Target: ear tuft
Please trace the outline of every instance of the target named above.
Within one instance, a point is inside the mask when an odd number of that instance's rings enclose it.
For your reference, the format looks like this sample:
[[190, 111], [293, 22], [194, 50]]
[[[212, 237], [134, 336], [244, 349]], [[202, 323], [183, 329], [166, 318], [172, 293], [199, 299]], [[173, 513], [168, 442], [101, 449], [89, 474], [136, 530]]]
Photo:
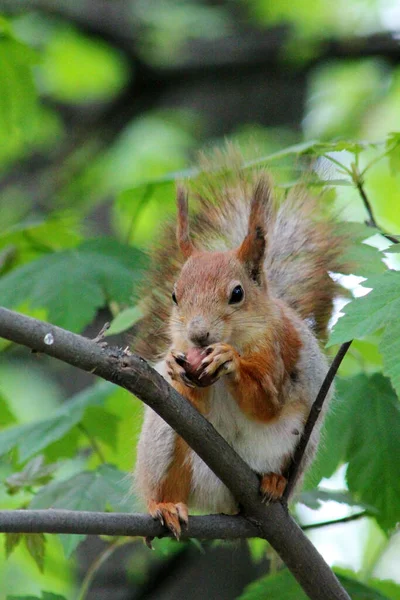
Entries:
[[256, 283], [261, 284], [263, 277], [263, 268], [266, 246], [266, 221], [268, 208], [271, 201], [271, 187], [269, 181], [265, 176], [261, 176], [254, 188], [251, 204], [248, 228], [248, 233], [237, 252], [237, 256], [245, 265], [250, 276]]
[[177, 202], [178, 212], [177, 235], [177, 239], [178, 245], [183, 255], [187, 259], [194, 253], [194, 247], [190, 238], [189, 228], [188, 207], [188, 192], [180, 183], [177, 187]]

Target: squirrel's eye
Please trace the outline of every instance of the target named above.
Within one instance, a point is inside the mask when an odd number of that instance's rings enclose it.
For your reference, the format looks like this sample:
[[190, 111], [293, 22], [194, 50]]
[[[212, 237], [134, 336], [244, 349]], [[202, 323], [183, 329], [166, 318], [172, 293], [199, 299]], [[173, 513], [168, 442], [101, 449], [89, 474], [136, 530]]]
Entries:
[[177, 300], [175, 292], [173, 292], [172, 295], [172, 299], [175, 304], [177, 304]]
[[232, 290], [231, 295], [229, 300], [229, 304], [235, 304], [241, 302], [244, 296], [244, 291], [241, 285], [238, 285]]

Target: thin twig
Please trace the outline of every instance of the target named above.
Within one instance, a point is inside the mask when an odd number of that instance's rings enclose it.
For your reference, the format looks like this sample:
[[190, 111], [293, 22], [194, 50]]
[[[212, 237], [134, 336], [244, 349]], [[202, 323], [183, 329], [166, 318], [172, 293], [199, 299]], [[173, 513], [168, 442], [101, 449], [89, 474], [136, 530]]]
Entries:
[[363, 203], [368, 215], [367, 225], [374, 228], [378, 230], [378, 232], [388, 240], [395, 244], [399, 243], [400, 240], [396, 237], [383, 231], [379, 226], [375, 219], [370, 201], [369, 200], [364, 187], [364, 183], [361, 176], [355, 178], [354, 182], [363, 202]]
[[126, 540], [118, 538], [104, 549], [98, 556], [94, 561], [88, 570], [82, 583], [77, 600], [85, 600], [88, 590], [94, 579], [99, 570], [102, 566], [114, 552], [116, 550], [123, 545], [128, 543], [132, 543], [132, 540]]
[[295, 484], [303, 457], [309, 440], [315, 424], [317, 420], [328, 392], [339, 367], [352, 342], [350, 341], [341, 345], [331, 365], [319, 391], [316, 399], [313, 404], [301, 438], [295, 452], [287, 473], [288, 483], [283, 497], [287, 500]]
[[102, 327], [99, 332], [93, 340], [94, 342], [99, 343], [103, 340], [106, 334], [106, 333], [110, 327], [110, 323], [108, 322], [106, 322]]
[[101, 449], [96, 440], [82, 423], [80, 423], [79, 425], [78, 423], [78, 428], [85, 434], [89, 441], [91, 445], [93, 450], [98, 456], [101, 462], [104, 464], [106, 463], [106, 460], [104, 455]]
[[358, 513], [337, 519], [321, 522], [304, 525], [301, 526], [303, 531], [307, 531], [310, 530], [329, 526], [334, 525], [342, 524], [354, 521], [371, 516], [366, 510], [362, 512]]

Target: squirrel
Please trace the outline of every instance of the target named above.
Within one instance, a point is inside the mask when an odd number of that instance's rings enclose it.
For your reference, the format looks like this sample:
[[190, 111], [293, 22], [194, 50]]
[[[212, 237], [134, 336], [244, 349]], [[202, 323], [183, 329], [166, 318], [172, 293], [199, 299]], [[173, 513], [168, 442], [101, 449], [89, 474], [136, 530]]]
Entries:
[[[346, 273], [345, 255], [346, 241], [333, 217], [323, 217], [321, 206], [302, 186], [293, 188], [279, 206], [273, 197], [273, 189], [268, 173], [261, 171], [254, 175], [237, 168], [221, 185], [212, 178], [197, 192], [198, 212], [189, 220], [188, 207], [189, 188], [182, 184], [177, 187], [178, 222], [176, 235], [172, 224], [168, 225], [154, 254], [148, 284], [147, 311], [133, 349], [151, 361], [168, 382], [203, 414], [234, 449], [260, 477], [260, 494], [265, 499], [274, 501], [282, 498], [287, 482], [286, 473], [310, 411], [328, 369], [321, 342], [325, 338], [334, 300], [340, 288], [329, 273]], [[182, 525], [188, 524], [188, 506], [207, 512], [234, 514], [240, 510], [229, 490], [179, 435], [147, 406], [138, 446], [135, 476], [136, 487], [149, 512], [179, 538]], [[321, 415], [312, 432], [296, 483], [297, 487], [317, 448], [322, 420]], [[331, 389], [324, 405], [323, 413], [332, 394]]]

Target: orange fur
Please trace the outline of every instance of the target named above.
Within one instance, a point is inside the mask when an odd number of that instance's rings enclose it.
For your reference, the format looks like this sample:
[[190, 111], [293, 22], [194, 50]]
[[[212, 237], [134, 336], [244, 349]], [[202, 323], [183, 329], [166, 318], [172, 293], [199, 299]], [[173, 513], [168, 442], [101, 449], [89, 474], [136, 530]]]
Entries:
[[279, 397], [279, 389], [275, 384], [277, 379], [276, 375], [277, 365], [275, 353], [266, 346], [263, 350], [251, 354], [246, 357], [242, 357], [238, 356], [236, 370], [227, 380], [232, 394], [241, 409], [245, 414], [254, 419], [265, 423], [270, 421], [278, 415], [281, 409], [281, 405]]
[[205, 414], [207, 413], [209, 404], [209, 389], [205, 388], [190, 388], [182, 383], [176, 381], [172, 383], [173, 387], [182, 395], [190, 401], [193, 406], [195, 406], [200, 413]]
[[188, 510], [187, 505], [190, 492], [192, 475], [191, 471], [191, 467], [188, 461], [189, 448], [187, 444], [180, 436], [176, 435], [175, 442], [174, 454], [167, 472], [157, 489], [147, 503], [147, 507], [149, 512], [153, 517], [158, 519], [169, 528], [178, 540], [181, 533], [181, 522], [188, 523]]
[[275, 332], [278, 337], [274, 339], [266, 338], [262, 345], [258, 344], [256, 353], [250, 346], [243, 357], [237, 355], [236, 370], [227, 380], [231, 380], [230, 386], [231, 392], [243, 412], [252, 418], [264, 422], [269, 422], [280, 415], [284, 400], [281, 396], [282, 387], [288, 377], [292, 374], [299, 356], [301, 342], [296, 330], [290, 321], [289, 317], [282, 311], [281, 320], [277, 323]]
[[286, 373], [290, 375], [294, 369], [299, 356], [299, 353], [302, 345], [298, 334], [292, 323], [286, 313], [282, 309], [281, 314], [282, 319], [281, 324], [281, 333], [279, 341], [281, 354]]
[[174, 454], [169, 468], [156, 493], [157, 500], [161, 502], [182, 502], [187, 503], [190, 489], [191, 477], [191, 467], [187, 459], [188, 458], [189, 448], [186, 442], [180, 436], [176, 435]]

